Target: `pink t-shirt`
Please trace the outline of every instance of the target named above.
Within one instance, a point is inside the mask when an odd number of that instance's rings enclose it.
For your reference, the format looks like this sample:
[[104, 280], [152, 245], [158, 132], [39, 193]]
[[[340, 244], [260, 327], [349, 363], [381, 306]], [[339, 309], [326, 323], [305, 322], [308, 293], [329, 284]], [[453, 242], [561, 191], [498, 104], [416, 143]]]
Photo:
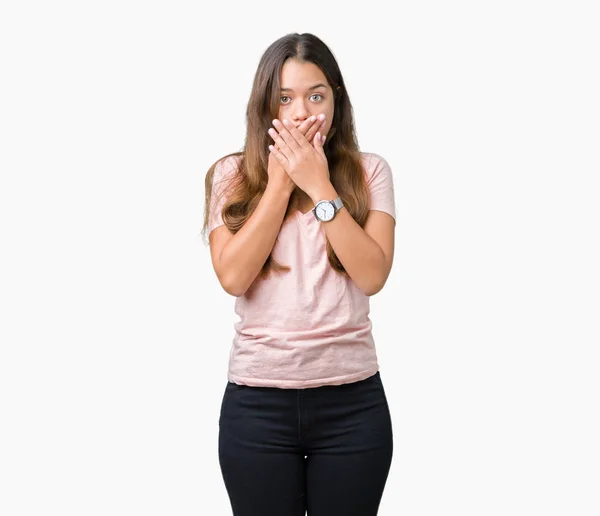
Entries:
[[[234, 324], [235, 332], [229, 358], [228, 381], [243, 385], [285, 388], [303, 388], [350, 383], [368, 378], [379, 370], [377, 356], [371, 329], [369, 297], [364, 294], [348, 276], [342, 276], [331, 268], [326, 251], [326, 236], [324, 228], [311, 211], [304, 214], [297, 210], [293, 216], [284, 221], [273, 249], [273, 257], [277, 262], [290, 266], [292, 271], [271, 275], [266, 279], [256, 280], [242, 296], [236, 297], [235, 312], [241, 319]], [[382, 211], [396, 218], [393, 179], [389, 164], [379, 154], [361, 153], [371, 197], [370, 209]], [[217, 163], [213, 183], [213, 196], [208, 228], [209, 232], [223, 224], [220, 212], [226, 198], [227, 179], [235, 172], [240, 156], [231, 156]], [[219, 201], [217, 197], [223, 190], [225, 194]]]

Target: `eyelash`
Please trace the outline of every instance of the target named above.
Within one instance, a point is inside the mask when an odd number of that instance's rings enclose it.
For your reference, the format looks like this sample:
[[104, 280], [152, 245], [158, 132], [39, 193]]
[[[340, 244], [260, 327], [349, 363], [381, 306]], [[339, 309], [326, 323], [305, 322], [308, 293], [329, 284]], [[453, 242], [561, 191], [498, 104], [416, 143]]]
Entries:
[[[312, 94], [311, 97], [316, 96], [322, 97], [320, 98], [323, 99], [323, 95], [319, 94]], [[281, 99], [285, 98], [289, 98], [289, 96], [281, 96], [280, 99], [281, 102]]]

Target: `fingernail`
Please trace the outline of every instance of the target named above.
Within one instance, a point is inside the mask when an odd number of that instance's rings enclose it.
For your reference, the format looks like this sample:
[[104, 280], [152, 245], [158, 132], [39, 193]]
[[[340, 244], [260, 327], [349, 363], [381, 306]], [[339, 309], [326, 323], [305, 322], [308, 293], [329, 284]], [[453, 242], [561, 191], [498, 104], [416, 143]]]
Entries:
[[310, 116], [309, 118], [309, 122], [314, 122], [315, 120], [315, 116]]
[[320, 121], [323, 121], [325, 119], [325, 115], [324, 114], [320, 114], [318, 117]]
[[275, 127], [279, 127], [280, 125], [280, 123], [278, 119], [274, 119], [272, 122], [272, 123]]

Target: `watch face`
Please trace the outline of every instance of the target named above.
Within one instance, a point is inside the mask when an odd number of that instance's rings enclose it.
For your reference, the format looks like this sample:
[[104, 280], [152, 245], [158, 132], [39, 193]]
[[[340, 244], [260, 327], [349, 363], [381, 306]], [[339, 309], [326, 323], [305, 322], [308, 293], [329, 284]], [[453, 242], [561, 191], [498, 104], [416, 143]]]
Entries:
[[331, 202], [327, 201], [320, 201], [315, 208], [315, 213], [318, 218], [323, 221], [328, 221], [332, 219], [334, 215], [335, 211], [334, 207]]

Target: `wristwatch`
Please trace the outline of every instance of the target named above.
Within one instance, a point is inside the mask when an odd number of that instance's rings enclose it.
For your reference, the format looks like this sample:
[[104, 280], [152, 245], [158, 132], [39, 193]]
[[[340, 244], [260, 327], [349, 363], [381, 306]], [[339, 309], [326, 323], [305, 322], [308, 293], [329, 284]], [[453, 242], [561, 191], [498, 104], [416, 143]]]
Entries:
[[322, 222], [326, 222], [330, 221], [334, 218], [336, 214], [343, 206], [342, 202], [341, 197], [339, 197], [331, 201], [327, 200], [321, 200], [317, 202], [315, 206], [312, 210], [317, 220]]

